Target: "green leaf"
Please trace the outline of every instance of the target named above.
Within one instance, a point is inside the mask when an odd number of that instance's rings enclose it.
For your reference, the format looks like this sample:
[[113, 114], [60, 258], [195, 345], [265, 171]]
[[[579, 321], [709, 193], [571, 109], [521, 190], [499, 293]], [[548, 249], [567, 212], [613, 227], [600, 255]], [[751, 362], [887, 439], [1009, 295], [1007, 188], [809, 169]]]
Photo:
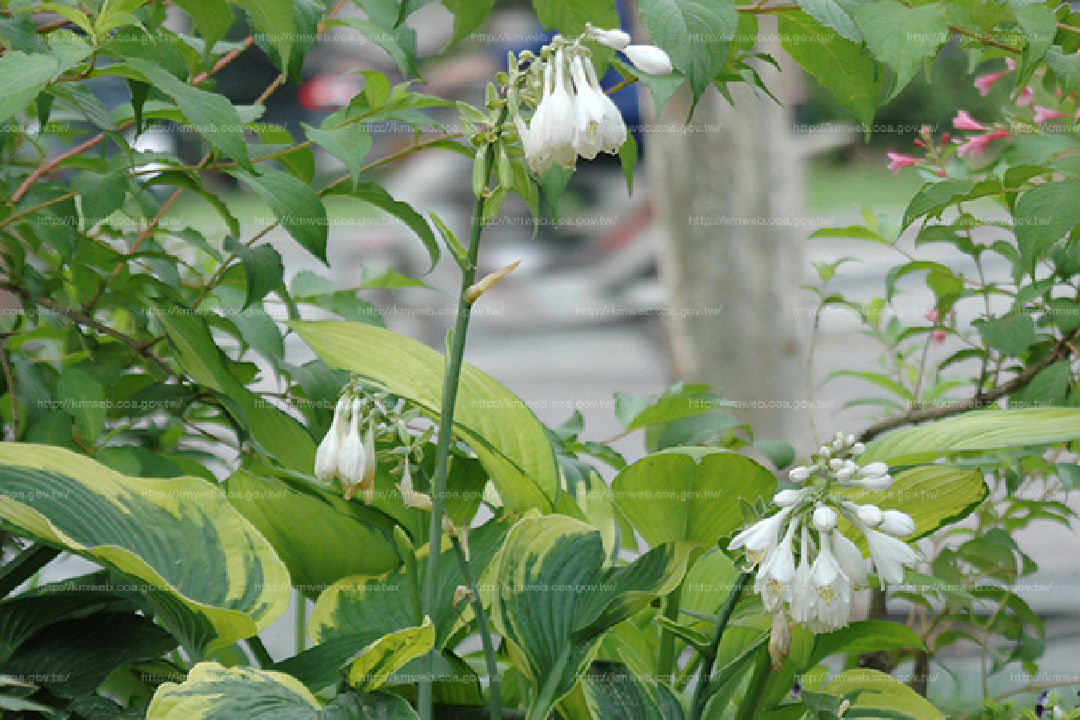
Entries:
[[876, 63], [860, 46], [845, 39], [834, 31], [824, 27], [811, 17], [801, 12], [786, 12], [780, 14], [778, 27], [782, 46], [792, 59], [834, 95], [838, 101], [853, 113], [858, 121], [867, 126], [872, 122], [879, 92], [880, 78]]
[[884, 673], [867, 668], [858, 668], [843, 672], [831, 680], [824, 688], [826, 692], [836, 695], [845, 695], [857, 692], [845, 717], [875, 717], [860, 711], [867, 710], [891, 711], [899, 708], [913, 720], [945, 720], [944, 716], [930, 703], [907, 686]]
[[[545, 429], [525, 404], [495, 380], [473, 366], [465, 365], [462, 371], [455, 415], [455, 429], [471, 446], [488, 472], [504, 504], [511, 510], [523, 510], [532, 507], [549, 508], [554, 500], [558, 483], [554, 454]], [[356, 372], [369, 381], [424, 408], [434, 417], [440, 413], [444, 362], [442, 354], [416, 341], [393, 332], [361, 323], [292, 321], [290, 325], [327, 365]]]
[[621, 167], [626, 181], [628, 195], [633, 193], [633, 175], [638, 162], [638, 158], [639, 152], [637, 143], [632, 134], [628, 134], [626, 140], [620, 148], [618, 153]]
[[1051, 46], [1057, 31], [1057, 19], [1052, 9], [1045, 4], [1031, 3], [1022, 6], [1016, 10], [1016, 18], [1025, 35], [1026, 41], [1023, 48], [1017, 76], [1017, 86], [1022, 86], [1027, 83], [1033, 71]]
[[430, 226], [423, 217], [409, 204], [395, 199], [380, 185], [376, 183], [360, 183], [350, 190], [341, 186], [334, 189], [331, 194], [343, 194], [361, 200], [377, 207], [398, 218], [417, 235], [424, 245], [428, 253], [431, 264], [429, 269], [433, 268], [439, 257], [439, 245]]
[[858, 8], [858, 3], [854, 3], [849, 0], [802, 0], [799, 4], [802, 10], [822, 25], [835, 31], [840, 37], [855, 43], [863, 42], [863, 37], [852, 16], [853, 11]]
[[261, 300], [270, 292], [279, 286], [282, 282], [284, 270], [280, 254], [272, 246], [267, 244], [251, 247], [238, 243], [235, 249], [244, 267], [247, 284], [247, 291], [243, 307], [246, 308], [253, 303]]
[[454, 15], [454, 30], [451, 43], [455, 43], [466, 37], [480, 26], [485, 21], [494, 5], [496, 0], [442, 0], [442, 4]]
[[1017, 243], [1021, 256], [1029, 268], [1033, 268], [1037, 261], [1059, 240], [1072, 230], [1080, 221], [1080, 180], [1061, 180], [1042, 184], [1023, 194], [1016, 203], [1014, 218]]
[[506, 641], [513, 644], [512, 658], [527, 680], [527, 720], [546, 719], [553, 706], [574, 687], [588, 667], [601, 633], [677, 587], [685, 571], [686, 556], [669, 545], [654, 548], [626, 566], [605, 567], [606, 556], [600, 532], [583, 522], [563, 515], [532, 516], [520, 520], [511, 530], [499, 556], [493, 602], [493, 622]]
[[660, 452], [638, 460], [618, 474], [611, 484], [616, 507], [650, 546], [679, 542], [710, 546], [743, 524], [739, 501], [744, 500], [752, 504], [759, 499], [767, 500], [776, 489], [776, 481], [771, 472], [750, 458], [727, 451], [710, 449], [697, 458], [677, 449]]
[[354, 687], [364, 691], [376, 689], [385, 683], [391, 675], [410, 661], [427, 653], [434, 646], [435, 636], [434, 626], [429, 618], [425, 616], [420, 626], [407, 628], [390, 633], [373, 642], [363, 649], [358, 657], [351, 665], [348, 672], [348, 682]]
[[669, 688], [651, 678], [645, 678], [632, 674], [624, 664], [611, 662], [593, 662], [581, 681], [586, 703], [593, 717], [608, 720], [683, 720], [684, 715], [681, 707]]
[[816, 636], [812, 653], [805, 667], [812, 668], [827, 658], [839, 653], [851, 655], [888, 650], [911, 649], [925, 649], [924, 644], [920, 636], [908, 626], [898, 623], [884, 620], [867, 620], [854, 622], [837, 630]]
[[[239, 221], [233, 216], [228, 207], [218, 196], [204, 188], [200, 182], [184, 172], [178, 171], [165, 171], [150, 178], [146, 183], [147, 187], [161, 184], [184, 188], [186, 190], [194, 193], [210, 204], [226, 224], [227, 229], [233, 238], [239, 238], [240, 232]], [[138, 83], [144, 87], [149, 87], [142, 83]]]
[[328, 153], [342, 162], [351, 173], [352, 185], [355, 190], [359, 173], [363, 165], [363, 161], [371, 147], [372, 141], [371, 135], [358, 123], [350, 123], [338, 128], [328, 129], [317, 129], [301, 122], [308, 138], [324, 149]]
[[128, 57], [125, 64], [140, 74], [153, 86], [170, 97], [195, 131], [204, 137], [214, 147], [233, 159], [243, 168], [253, 171], [248, 156], [243, 134], [243, 122], [238, 112], [225, 96], [196, 88], [181, 81], [155, 63], [141, 58]]
[[194, 25], [199, 35], [205, 41], [207, 49], [211, 50], [216, 42], [225, 36], [233, 21], [233, 16], [226, 0], [176, 0], [177, 5], [191, 16]]
[[396, 695], [377, 693], [361, 695], [343, 694], [324, 707], [300, 682], [285, 673], [241, 667], [227, 668], [215, 662], [205, 662], [194, 665], [184, 683], [164, 683], [157, 689], [146, 713], [146, 720], [232, 720], [247, 717], [269, 720], [414, 720], [418, 717], [406, 700]]
[[229, 500], [271, 544], [288, 569], [293, 583], [305, 594], [316, 595], [336, 581], [351, 575], [378, 575], [396, 568], [400, 563], [392, 541], [393, 520], [377, 510], [308, 488], [299, 489], [282, 480], [263, 477], [241, 470], [231, 475], [226, 484]]
[[270, 208], [281, 224], [301, 246], [321, 261], [327, 264], [326, 249], [328, 233], [328, 222], [325, 208], [321, 200], [311, 187], [286, 172], [271, 168], [262, 168], [259, 175], [237, 169], [229, 170], [231, 174], [254, 190]]
[[1031, 315], [1015, 313], [998, 318], [987, 320], [978, 320], [974, 322], [981, 337], [988, 347], [998, 350], [1007, 355], [1016, 355], [1022, 352], [1035, 342], [1035, 325]]
[[369, 41], [384, 50], [396, 64], [403, 77], [420, 76], [415, 61], [416, 32], [404, 25], [390, 28], [362, 18], [348, 17], [346, 18], [334, 18], [325, 22], [328, 27], [339, 26], [351, 27], [359, 32]]
[[893, 431], [870, 443], [865, 454], [860, 459], [866, 462], [885, 461], [891, 464], [923, 462], [943, 456], [964, 452], [982, 452], [1029, 446], [1040, 446], [1072, 441], [1080, 438], [1080, 408], [1031, 408], [1014, 410], [980, 410], [970, 412], [930, 424]]
[[128, 184], [123, 173], [117, 172], [102, 174], [90, 172], [82, 172], [73, 179], [72, 188], [80, 192], [80, 203], [86, 232], [90, 230], [99, 222], [121, 207], [127, 192]]
[[62, 372], [57, 384], [57, 394], [64, 410], [71, 415], [84, 438], [89, 444], [93, 445], [105, 426], [107, 412], [104, 388], [99, 382], [83, 370], [76, 368], [68, 368]]
[[732, 0], [641, 0], [639, 7], [651, 40], [669, 54], [673, 64], [687, 79], [693, 92], [694, 104], [724, 66], [729, 51], [729, 41], [733, 38], [738, 25], [738, 13]]
[[251, 20], [253, 35], [275, 48], [277, 52], [278, 69], [284, 72], [289, 68], [293, 43], [297, 35], [296, 22], [292, 0], [233, 0], [236, 4], [246, 12]]
[[1009, 408], [1042, 407], [1066, 404], [1067, 395], [1072, 381], [1072, 371], [1068, 360], [1061, 360], [1050, 365], [1042, 370], [1024, 387], [1009, 397]]
[[211, 652], [261, 631], [283, 613], [289, 602], [288, 572], [264, 538], [229, 504], [224, 493], [204, 480], [188, 477], [149, 480], [121, 475], [93, 460], [61, 448], [23, 443], [4, 443], [0, 445], [0, 516], [20, 533], [79, 554], [145, 583], [143, 592], [156, 608], [155, 618], [196, 652]]
[[29, 54], [19, 51], [11, 51], [0, 58], [0, 76], [5, 79], [3, 93], [0, 97], [0, 123], [5, 122], [37, 96], [59, 70], [59, 62], [55, 57], [45, 54]]
[[895, 74], [891, 89], [887, 94], [889, 99], [894, 98], [914, 77], [922, 61], [935, 55], [937, 51], [950, 37], [943, 5], [935, 3], [910, 8], [892, 0], [881, 1], [858, 5], [855, 14], [855, 21], [862, 33], [867, 46], [874, 55], [889, 66]]
[[602, 28], [619, 28], [620, 23], [614, 0], [532, 0], [532, 5], [541, 24], [547, 29], [553, 29], [568, 37], [575, 37], [584, 31], [586, 22], [591, 22], [594, 26]]
[[229, 369], [226, 358], [215, 343], [203, 319], [193, 312], [180, 307], [162, 304], [154, 309], [154, 317], [161, 327], [174, 350], [176, 362], [200, 384], [217, 393], [228, 411], [263, 451], [293, 471], [307, 473], [312, 472], [315, 453], [315, 443], [310, 434], [292, 417], [261, 398], [245, 387]]

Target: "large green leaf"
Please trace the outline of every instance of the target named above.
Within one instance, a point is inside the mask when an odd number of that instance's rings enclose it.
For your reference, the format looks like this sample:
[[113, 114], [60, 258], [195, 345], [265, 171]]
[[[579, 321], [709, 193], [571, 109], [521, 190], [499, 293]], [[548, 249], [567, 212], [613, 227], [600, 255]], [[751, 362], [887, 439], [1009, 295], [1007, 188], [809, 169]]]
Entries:
[[834, 31], [823, 26], [803, 12], [785, 12], [779, 14], [779, 33], [782, 46], [791, 58], [827, 89], [866, 126], [872, 122], [880, 85], [880, 74], [873, 59], [857, 44], [846, 40]]
[[238, 169], [230, 173], [253, 189], [270, 208], [282, 226], [300, 245], [317, 258], [326, 263], [326, 249], [328, 233], [328, 222], [325, 208], [320, 198], [309, 185], [284, 171], [262, 167], [258, 175]]
[[29, 54], [19, 51], [11, 51], [0, 58], [0, 77], [5, 78], [3, 93], [0, 99], [0, 122], [4, 122], [30, 102], [45, 86], [59, 70], [59, 63], [55, 57], [45, 54]]
[[602, 633], [676, 587], [685, 572], [686, 556], [671, 545], [657, 546], [627, 566], [605, 567], [606, 556], [600, 532], [585, 523], [564, 515], [528, 515], [513, 527], [499, 556], [494, 585], [493, 620], [501, 635], [517, 649], [510, 654], [529, 682], [527, 720], [546, 719], [553, 705], [574, 688], [594, 656]]
[[992, 451], [1018, 447], [1048, 445], [1080, 439], [1080, 408], [1028, 408], [1012, 410], [977, 410], [930, 424], [893, 431], [872, 442], [862, 458], [865, 462], [886, 461], [891, 465], [930, 461], [942, 456], [964, 452]]
[[237, 5], [247, 12], [251, 22], [252, 34], [260, 38], [274, 48], [277, 52], [278, 68], [284, 72], [290, 67], [290, 54], [297, 35], [296, 21], [292, 0], [233, 0]]
[[315, 595], [343, 577], [359, 574], [376, 575], [387, 572], [400, 564], [392, 539], [394, 521], [374, 508], [347, 502], [312, 489], [300, 489], [281, 480], [263, 477], [242, 470], [233, 474], [227, 482], [229, 500], [269, 541], [288, 568], [293, 584], [307, 594]]
[[352, 663], [348, 672], [348, 681], [352, 686], [365, 691], [376, 689], [385, 683], [390, 676], [412, 660], [425, 654], [432, 649], [435, 639], [434, 627], [429, 618], [425, 616], [421, 625], [392, 632], [369, 644]]
[[[332, 188], [329, 194], [336, 195], [343, 195], [364, 201], [396, 217], [414, 232], [424, 245], [430, 260], [430, 271], [439, 259], [439, 245], [429, 224], [412, 206], [391, 196], [381, 185], [371, 182], [355, 183], [353, 188], [342, 184]], [[358, 127], [355, 125], [348, 125], [344, 127]]]
[[815, 637], [813, 650], [806, 665], [807, 669], [814, 667], [827, 658], [838, 653], [853, 655], [863, 653], [905, 648], [924, 649], [924, 642], [916, 632], [906, 625], [883, 620], [866, 620], [852, 623], [836, 630]]
[[937, 3], [908, 7], [892, 0], [883, 0], [859, 5], [854, 14], [855, 20], [870, 51], [893, 70], [894, 78], [889, 98], [895, 97], [913, 78], [923, 60], [934, 56], [939, 48], [948, 40], [949, 34], [944, 7]]
[[834, 678], [823, 688], [826, 692], [837, 695], [843, 695], [858, 692], [847, 715], [851, 717], [874, 717], [872, 713], [862, 711], [880, 710], [891, 711], [900, 710], [914, 720], [944, 720], [944, 716], [930, 703], [907, 686], [884, 673], [866, 668], [860, 668], [845, 671]]
[[740, 498], [752, 503], [759, 499], [768, 499], [775, 490], [776, 481], [772, 473], [748, 457], [719, 449], [697, 457], [677, 450], [667, 450], [638, 460], [618, 474], [612, 483], [612, 492], [616, 506], [651, 547], [669, 542], [685, 542], [700, 545], [712, 545], [742, 524], [743, 520], [739, 507]]
[[217, 393], [228, 411], [266, 454], [275, 458], [290, 470], [308, 473], [312, 471], [315, 453], [315, 443], [308, 431], [292, 417], [256, 395], [241, 383], [228, 367], [226, 358], [215, 343], [205, 322], [196, 313], [177, 306], [162, 304], [155, 308], [154, 314], [175, 352], [175, 357], [180, 366], [199, 383]]
[[1024, 193], [1017, 202], [1014, 212], [1017, 243], [1021, 256], [1029, 267], [1033, 267], [1047, 250], [1080, 222], [1080, 180], [1061, 180], [1042, 184]]
[[641, 677], [634, 674], [624, 665], [611, 662], [594, 662], [581, 682], [586, 703], [593, 717], [609, 720], [683, 720], [684, 714], [681, 705], [668, 687], [650, 677]]
[[[884, 493], [876, 493], [863, 489], [846, 489], [842, 492], [855, 502], [875, 504], [882, 508], [900, 510], [911, 516], [915, 523], [915, 530], [910, 539], [921, 537], [948, 523], [958, 520], [968, 515], [972, 509], [985, 499], [988, 489], [980, 471], [940, 465], [924, 465], [900, 471], [895, 475], [892, 487]], [[859, 533], [852, 536], [860, 544], [866, 542]]]
[[266, 540], [229, 504], [224, 492], [203, 480], [190, 477], [162, 479], [135, 478], [122, 475], [89, 458], [61, 448], [23, 443], [4, 443], [0, 445], [0, 517], [17, 532], [83, 555], [145, 583], [145, 594], [155, 605], [157, 619], [195, 652], [210, 652], [263, 630], [286, 609], [289, 599], [289, 573]]
[[226, 668], [217, 663], [201, 663], [193, 667], [184, 683], [164, 683], [157, 690], [146, 714], [146, 720], [233, 720], [248, 717], [266, 720], [416, 720], [417, 714], [404, 699], [394, 695], [379, 693], [361, 695], [351, 694], [341, 695], [324, 707], [299, 681], [281, 672], [238, 667]]
[[533, 7], [541, 24], [546, 28], [555, 30], [569, 37], [575, 36], [584, 31], [586, 22], [591, 22], [594, 26], [604, 28], [616, 28], [620, 26], [619, 16], [616, 11], [614, 0], [532, 0]]
[[669, 53], [673, 65], [688, 79], [695, 101], [708, 88], [722, 68], [728, 55], [729, 43], [738, 26], [738, 13], [732, 0], [642, 0], [639, 5], [643, 20], [651, 41]]
[[[558, 487], [557, 469], [552, 448], [544, 428], [526, 405], [497, 381], [473, 366], [465, 365], [462, 370], [455, 415], [455, 429], [472, 447], [488, 472], [504, 504], [513, 511], [534, 507], [550, 509]], [[352, 371], [395, 394], [407, 398], [437, 416], [440, 411], [444, 359], [440, 353], [408, 337], [366, 324], [341, 321], [294, 321], [289, 324], [328, 366]]]

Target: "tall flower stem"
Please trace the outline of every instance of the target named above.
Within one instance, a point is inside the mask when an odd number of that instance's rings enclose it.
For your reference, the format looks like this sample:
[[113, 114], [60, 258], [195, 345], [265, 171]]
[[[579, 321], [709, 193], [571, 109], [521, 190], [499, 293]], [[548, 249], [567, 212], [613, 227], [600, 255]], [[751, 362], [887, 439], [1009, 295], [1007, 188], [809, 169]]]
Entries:
[[714, 666], [719, 647], [724, 631], [738, 601], [749, 582], [752, 573], [748, 571], [739, 574], [718, 616], [711, 640], [703, 659], [698, 676], [691, 709], [691, 720], [700, 720], [703, 715], [708, 699], [706, 691]]
[[452, 539], [454, 550], [471, 596], [471, 602], [481, 639], [487, 672], [489, 677], [489, 713], [491, 720], [502, 720], [502, 713], [500, 683], [496, 655], [488, 620], [473, 572], [460, 542], [456, 537]]
[[[424, 586], [423, 605], [425, 615], [432, 617], [437, 600], [436, 594], [449, 455], [452, 436], [455, 407], [466, 339], [471, 313], [471, 303], [466, 297], [467, 291], [475, 282], [480, 236], [483, 229], [483, 212], [485, 196], [481, 195], [476, 201], [472, 215], [467, 260], [462, 266], [462, 272], [455, 325], [450, 340], [446, 361], [439, 420], [435, 468], [430, 490], [432, 508], [429, 532], [429, 555]], [[437, 649], [433, 648], [427, 656], [418, 690], [418, 709], [421, 720], [433, 720], [432, 685]], [[485, 184], [494, 164], [494, 144], [489, 144], [485, 152], [482, 171]], [[505, 109], [501, 114], [496, 126], [500, 127], [505, 118]]]

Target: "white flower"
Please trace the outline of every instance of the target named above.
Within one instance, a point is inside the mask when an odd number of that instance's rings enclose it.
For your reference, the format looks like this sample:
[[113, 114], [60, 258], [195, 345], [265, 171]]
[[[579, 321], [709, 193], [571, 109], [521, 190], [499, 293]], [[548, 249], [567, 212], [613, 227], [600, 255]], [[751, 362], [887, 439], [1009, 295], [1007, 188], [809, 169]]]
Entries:
[[651, 45], [629, 45], [622, 50], [632, 64], [641, 71], [653, 75], [666, 75], [671, 73], [673, 68], [670, 58], [662, 49]]
[[773, 515], [760, 520], [736, 535], [729, 545], [729, 550], [733, 550], [744, 547], [751, 562], [755, 564], [763, 560], [769, 551], [776, 545], [780, 529], [788, 513], [788, 508]]
[[850, 450], [850, 455], [857, 456], [863, 454], [866, 450], [866, 444], [859, 442], [855, 442], [852, 446]]
[[821, 533], [820, 537], [821, 549], [811, 568], [811, 581], [815, 596], [811, 629], [826, 631], [845, 626], [849, 622], [853, 590], [850, 580], [840, 567], [830, 548], [829, 540], [832, 533]]
[[779, 507], [790, 507], [796, 504], [802, 498], [806, 491], [804, 490], [785, 489], [777, 493], [773, 497], [773, 503]]
[[347, 421], [348, 401], [343, 397], [337, 403], [329, 429], [317, 448], [314, 471], [317, 478], [324, 481], [329, 481], [336, 475], [338, 466], [338, 457], [341, 446], [345, 438]]
[[813, 513], [812, 519], [814, 527], [819, 531], [826, 532], [833, 530], [836, 526], [837, 522], [837, 513], [832, 508], [823, 505], [816, 508]]
[[591, 62], [583, 62], [580, 55], [575, 55], [571, 61], [571, 73], [578, 92], [574, 102], [574, 148], [577, 154], [587, 159], [593, 159], [600, 151], [616, 154], [627, 138], [627, 128], [618, 109], [613, 102], [601, 89]]
[[787, 595], [787, 589], [795, 574], [795, 561], [792, 544], [798, 520], [789, 526], [781, 542], [771, 549], [759, 568], [755, 582], [755, 592], [761, 595], [763, 606], [767, 612], [774, 612], [781, 606]]
[[886, 510], [882, 512], [882, 520], [878, 528], [881, 531], [897, 537], [905, 537], [914, 533], [915, 529], [915, 524], [912, 518], [907, 514], [897, 510]]
[[801, 531], [800, 556], [793, 580], [790, 584], [788, 590], [788, 598], [792, 620], [798, 623], [805, 624], [809, 622], [812, 616], [814, 600], [811, 590], [811, 573], [809, 557], [812, 549], [808, 528], [804, 525]]
[[868, 465], [862, 467], [859, 473], [861, 477], [881, 476], [888, 473], [888, 467], [886, 463], [878, 461], [867, 464]]
[[789, 471], [788, 478], [791, 482], [800, 484], [808, 479], [811, 473], [811, 467], [805, 466], [796, 466]]
[[529, 166], [538, 174], [542, 174], [554, 164], [572, 168], [577, 157], [573, 146], [574, 136], [574, 103], [565, 73], [565, 59], [562, 50], [558, 50], [553, 58], [544, 65], [544, 85], [542, 97], [527, 128], [516, 122], [518, 131], [522, 135], [523, 147]]
[[359, 400], [353, 400], [348, 426], [338, 454], [337, 473], [341, 480], [343, 486], [346, 499], [350, 499], [356, 489], [362, 485], [367, 463], [364, 440], [361, 434], [360, 422], [361, 404]]
[[877, 527], [882, 521], [883, 517], [883, 513], [877, 506], [870, 504], [865, 504], [860, 506], [856, 509], [856, 513], [860, 521], [870, 527]]
[[919, 558], [916, 552], [906, 543], [889, 535], [870, 528], [863, 528], [869, 546], [871, 558], [877, 570], [878, 575], [883, 582], [898, 583], [903, 582], [903, 566], [915, 564]]
[[841, 466], [836, 473], [837, 480], [841, 482], [847, 482], [851, 480], [858, 471], [858, 465], [850, 460], [844, 460]]
[[867, 579], [867, 572], [865, 560], [857, 545], [841, 533], [837, 532], [831, 534], [834, 554], [842, 571], [849, 577], [855, 587], [859, 587], [865, 584]]
[[605, 46], [618, 50], [624, 50], [629, 44], [631, 40], [630, 35], [623, 31], [618, 29], [606, 29], [596, 28], [589, 23], [586, 23], [586, 33], [588, 37]]

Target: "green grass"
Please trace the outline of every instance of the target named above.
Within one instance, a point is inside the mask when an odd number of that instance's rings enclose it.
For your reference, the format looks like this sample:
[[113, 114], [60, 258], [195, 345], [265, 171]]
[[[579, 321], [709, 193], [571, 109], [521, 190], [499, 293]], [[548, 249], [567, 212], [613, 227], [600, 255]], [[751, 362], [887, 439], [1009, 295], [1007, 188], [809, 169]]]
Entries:
[[811, 162], [807, 168], [806, 181], [806, 201], [808, 210], [850, 210], [856, 212], [865, 207], [875, 210], [895, 210], [904, 208], [923, 182], [916, 171], [909, 167], [894, 175], [887, 170], [883, 156], [879, 164], [864, 160], [845, 165], [822, 162]]

